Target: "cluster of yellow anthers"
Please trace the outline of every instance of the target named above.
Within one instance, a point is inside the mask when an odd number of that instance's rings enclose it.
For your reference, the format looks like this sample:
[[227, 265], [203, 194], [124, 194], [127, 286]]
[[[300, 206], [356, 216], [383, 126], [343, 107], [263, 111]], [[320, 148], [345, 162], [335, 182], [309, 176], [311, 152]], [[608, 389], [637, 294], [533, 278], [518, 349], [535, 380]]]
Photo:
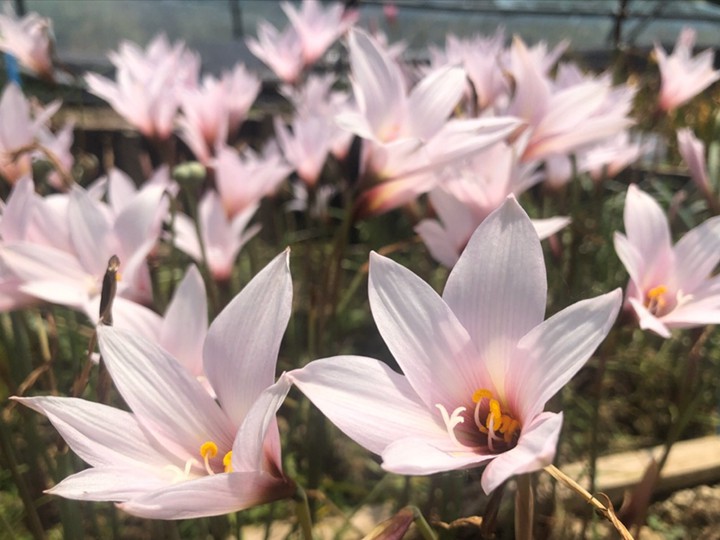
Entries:
[[[473, 393], [472, 399], [475, 404], [474, 415], [474, 420], [476, 425], [481, 432], [488, 435], [488, 446], [491, 451], [494, 451], [494, 441], [500, 439], [495, 434], [501, 434], [503, 439], [506, 444], [510, 444], [520, 427], [520, 422], [508, 414], [504, 414], [500, 405], [499, 401], [495, 399], [492, 392], [486, 389], [479, 389]], [[480, 407], [487, 399], [488, 413], [484, 423], [480, 420]]]
[[647, 309], [655, 316], [663, 310], [667, 303], [664, 297], [667, 292], [667, 287], [663, 285], [659, 285], [649, 290], [646, 295], [647, 299], [646, 304]]
[[[521, 429], [521, 423], [501, 408], [500, 402], [496, 399], [491, 391], [486, 389], [479, 389], [473, 393], [472, 399], [475, 404], [473, 418], [478, 430], [487, 436], [487, 446], [491, 452], [496, 452], [495, 443], [501, 441], [508, 445], [512, 444]], [[463, 423], [465, 419], [461, 414], [466, 411], [466, 407], [458, 407], [450, 414], [442, 404], [435, 404], [444, 419], [449, 436], [455, 443], [460, 444], [454, 432], [457, 425]], [[487, 407], [487, 415], [483, 423], [480, 416], [483, 405]]]
[[[214, 475], [215, 473], [209, 463], [209, 460], [214, 458], [218, 453], [218, 448], [215, 442], [207, 441], [201, 445], [199, 452], [204, 462], [205, 468], [209, 475]], [[232, 472], [232, 451], [228, 451], [223, 457], [222, 462], [226, 473]]]

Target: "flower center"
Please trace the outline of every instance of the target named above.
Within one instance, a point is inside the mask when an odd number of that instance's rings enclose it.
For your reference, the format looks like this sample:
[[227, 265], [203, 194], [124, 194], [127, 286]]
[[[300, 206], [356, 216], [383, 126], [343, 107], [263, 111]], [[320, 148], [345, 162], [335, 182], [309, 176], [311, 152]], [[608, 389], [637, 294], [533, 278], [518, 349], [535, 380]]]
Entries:
[[521, 429], [521, 424], [495, 397], [491, 391], [486, 389], [480, 389], [473, 392], [472, 399], [474, 405], [472, 417], [477, 430], [465, 428], [459, 434], [463, 441], [458, 440], [456, 429], [459, 425], [465, 423], [467, 407], [462, 406], [457, 408], [450, 414], [442, 404], [436, 404], [443, 418], [449, 435], [455, 443], [476, 447], [486, 447], [491, 453], [500, 453], [516, 445]]
[[[210, 462], [218, 455], [218, 445], [212, 441], [206, 441], [201, 446], [199, 451], [200, 455], [203, 459], [205, 469], [209, 475], [214, 475], [215, 472]], [[225, 472], [232, 472], [231, 457], [232, 459], [232, 451], [228, 451], [222, 458], [223, 470]]]
[[499, 401], [495, 399], [491, 391], [486, 389], [479, 389], [473, 393], [472, 399], [475, 405], [473, 418], [479, 431], [487, 436], [487, 444], [491, 452], [496, 452], [495, 446], [498, 442], [502, 442], [506, 446], [513, 444], [517, 441], [521, 425], [507, 410], [503, 410]]
[[656, 316], [659, 316], [663, 314], [667, 311], [668, 303], [667, 296], [668, 288], [664, 285], [659, 285], [647, 290], [645, 304], [649, 312]]

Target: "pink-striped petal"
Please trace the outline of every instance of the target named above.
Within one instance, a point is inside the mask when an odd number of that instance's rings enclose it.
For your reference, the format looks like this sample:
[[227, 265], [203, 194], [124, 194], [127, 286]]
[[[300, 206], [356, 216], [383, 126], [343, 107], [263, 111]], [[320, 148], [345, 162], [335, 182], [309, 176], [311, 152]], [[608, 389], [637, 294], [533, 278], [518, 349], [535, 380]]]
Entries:
[[209, 328], [203, 351], [205, 373], [225, 411], [236, 425], [240, 425], [249, 409], [263, 390], [274, 383], [277, 358], [281, 341], [289, 320], [292, 304], [292, 284], [289, 266], [289, 249], [279, 255], [257, 274], [217, 317]]
[[123, 467], [127, 468], [154, 467], [160, 468], [171, 463], [170, 457], [166, 455], [157, 448], [157, 443], [149, 438], [132, 414], [109, 406], [76, 398], [46, 396], [29, 398], [13, 397], [12, 399], [47, 416], [71, 449], [90, 465], [97, 467]]
[[482, 477], [481, 484], [485, 493], [490, 493], [505, 481], [515, 475], [537, 471], [552, 463], [556, 452], [558, 438], [561, 430], [563, 417], [561, 412], [560, 414], [546, 412], [536, 416], [528, 426], [524, 426], [516, 447], [497, 456], [486, 468]]
[[559, 312], [536, 327], [520, 340], [512, 360], [512, 380], [507, 380], [506, 391], [513, 408], [523, 420], [532, 418], [544, 408], [545, 403], [571, 379], [590, 357], [609, 332], [616, 318], [622, 302], [622, 293], [619, 288], [612, 292], [595, 298], [578, 302]]
[[208, 327], [207, 300], [205, 286], [201, 275], [196, 266], [192, 265], [188, 269], [185, 276], [178, 286], [166, 311], [159, 334], [160, 344], [178, 360], [193, 375], [197, 377], [203, 373], [202, 356], [203, 346]]
[[371, 310], [379, 331], [410, 384], [429, 409], [434, 409], [436, 404], [441, 404], [451, 411], [458, 406], [458, 400], [469, 399], [477, 388], [487, 388], [489, 377], [486, 367], [467, 332], [450, 308], [432, 288], [415, 274], [389, 259], [372, 252], [370, 256], [369, 295]]
[[101, 354], [115, 385], [125, 401], [135, 414], [138, 422], [167, 448], [184, 461], [198, 456], [201, 445], [207, 441], [213, 441], [221, 448], [231, 448], [236, 429], [218, 405], [196, 379], [189, 374], [177, 361], [156, 345], [136, 335], [114, 328], [101, 325], [97, 329]]
[[[283, 374], [278, 382], [262, 392], [248, 412], [239, 430], [233, 445], [232, 463], [233, 471], [237, 472], [266, 470], [266, 472], [280, 472], [282, 467], [280, 459], [279, 446], [275, 446], [267, 441], [269, 430], [274, 429], [277, 433], [277, 426], [274, 421], [277, 413], [292, 385], [292, 380]], [[270, 462], [270, 470], [263, 465], [265, 456]]]
[[674, 248], [676, 262], [677, 288], [685, 294], [690, 294], [706, 280], [720, 261], [720, 216], [716, 216], [707, 220], [684, 235], [677, 243]]
[[479, 466], [494, 459], [496, 455], [490, 454], [483, 454], [457, 445], [450, 447], [446, 444], [442, 447], [442, 442], [415, 438], [404, 438], [393, 443], [383, 451], [382, 456], [383, 460], [382, 465], [383, 469], [397, 474], [414, 475], [426, 475], [446, 471]]
[[505, 376], [509, 369], [508, 363], [518, 340], [544, 319], [547, 286], [544, 261], [539, 240], [530, 219], [512, 195], [501, 207], [490, 214], [476, 230], [449, 277], [442, 296], [472, 338], [482, 361], [487, 367], [496, 389], [505, 387]]
[[113, 501], [118, 502], [125, 501], [162, 488], [172, 484], [172, 476], [169, 472], [153, 471], [140, 467], [133, 468], [104, 466], [104, 467], [87, 469], [66, 478], [45, 492], [71, 499], [90, 501]]
[[313, 361], [302, 368], [288, 373], [288, 377], [341, 431], [362, 446], [374, 453], [381, 454], [387, 446], [399, 439], [410, 437], [435, 440], [450, 439], [437, 411], [430, 411], [417, 395], [406, 378], [390, 369], [387, 365], [374, 359], [350, 356], [339, 356]]
[[119, 505], [122, 510], [132, 515], [154, 519], [185, 519], [226, 514], [291, 496], [295, 490], [293, 486], [266, 473], [256, 472], [239, 472], [218, 474], [175, 484], [159, 490], [150, 492]]

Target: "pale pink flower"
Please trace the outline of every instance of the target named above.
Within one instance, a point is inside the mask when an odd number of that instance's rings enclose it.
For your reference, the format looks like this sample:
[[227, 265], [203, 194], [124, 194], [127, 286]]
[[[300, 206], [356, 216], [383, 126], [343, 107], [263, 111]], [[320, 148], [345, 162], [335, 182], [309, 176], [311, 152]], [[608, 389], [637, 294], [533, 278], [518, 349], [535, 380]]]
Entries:
[[131, 42], [122, 42], [117, 52], [111, 52], [108, 56], [116, 68], [116, 78], [115, 82], [91, 72], [84, 77], [90, 92], [104, 99], [122, 116], [147, 137], [165, 139], [172, 133], [175, 115], [180, 103], [181, 95], [185, 90], [196, 87], [200, 64], [198, 55], [186, 49], [184, 43], [179, 42], [171, 46], [164, 35], [159, 35], [151, 41], [145, 50]]
[[224, 514], [294, 495], [295, 486], [282, 472], [279, 435], [275, 415], [290, 385], [283, 379], [274, 385], [275, 366], [280, 344], [291, 313], [292, 291], [287, 252], [276, 258], [245, 287], [212, 323], [204, 343], [203, 360], [207, 378], [217, 396], [217, 402], [185, 368], [162, 348], [132, 333], [102, 325], [98, 329], [100, 351], [111, 378], [131, 412], [76, 398], [52, 397], [13, 398], [47, 416], [73, 450], [92, 467], [64, 479], [47, 492], [67, 498], [94, 501], [115, 501], [128, 514], [155, 519], [181, 519]]
[[47, 182], [58, 191], [62, 191], [67, 190], [70, 186], [65, 178], [71, 175], [72, 168], [74, 164], [74, 157], [71, 151], [71, 148], [74, 141], [74, 123], [70, 122], [65, 125], [59, 132], [53, 133], [48, 129], [44, 127], [40, 127], [37, 137], [38, 143], [42, 146], [42, 150], [39, 150], [33, 154], [39, 159], [46, 159], [49, 152], [61, 167], [60, 171], [53, 169], [48, 175]]
[[332, 87], [335, 82], [335, 78], [332, 74], [324, 75], [310, 74], [303, 85], [298, 86], [284, 85], [280, 91], [292, 102], [297, 115], [304, 117], [314, 117], [321, 118], [327, 131], [327, 137], [330, 142], [330, 152], [338, 159], [345, 159], [353, 138], [353, 133], [342, 129], [334, 120], [335, 116], [351, 108], [350, 103], [350, 97], [347, 92], [340, 90], [334, 90]]
[[225, 280], [230, 278], [235, 260], [240, 250], [260, 229], [259, 225], [247, 226], [258, 208], [258, 201], [231, 218], [226, 217], [220, 197], [215, 191], [208, 191], [201, 200], [198, 206], [198, 217], [202, 236], [199, 240], [195, 225], [189, 217], [179, 214], [175, 217], [175, 234], [174, 241], [176, 246], [197, 261], [203, 261], [203, 253], [200, 241], [202, 241], [208, 266], [214, 278], [218, 280]]
[[[18, 86], [14, 83], [9, 83], [0, 97], [0, 159], [0, 173], [8, 182], [12, 183], [31, 172], [33, 150], [29, 148], [33, 143], [37, 142], [46, 122], [60, 107], [60, 101], [51, 102], [47, 107], [36, 110], [34, 115], [31, 109], [30, 104]], [[26, 150], [17, 156], [13, 155], [22, 149]]]
[[629, 115], [635, 90], [625, 86], [613, 87], [609, 75], [596, 77], [583, 75], [571, 65], [560, 66], [557, 82], [553, 82], [532, 56], [523, 41], [516, 37], [511, 50], [515, 90], [508, 112], [521, 118], [528, 123], [528, 141], [523, 160], [541, 159], [555, 155], [565, 154], [614, 135], [626, 129], [632, 122]]
[[514, 199], [510, 199], [479, 226], [449, 277], [442, 297], [409, 270], [372, 252], [369, 279], [370, 306], [379, 331], [404, 374], [397, 373], [382, 362], [365, 357], [343, 356], [318, 360], [288, 374], [301, 391], [343, 432], [372, 452], [381, 455], [383, 469], [394, 473], [416, 475], [487, 465], [482, 477], [482, 487], [488, 494], [513, 475], [536, 471], [552, 463], [562, 423], [562, 413], [543, 412], [546, 403], [584, 364], [612, 327], [622, 300], [620, 290], [576, 303], [543, 322], [546, 305], [546, 274], [540, 242], [528, 218]]
[[464, 92], [465, 72], [457, 67], [442, 68], [427, 75], [408, 92], [400, 67], [377, 42], [363, 32], [353, 28], [349, 35], [349, 41], [353, 88], [358, 110], [338, 115], [337, 120], [341, 126], [365, 139], [363, 149], [363, 174], [381, 184], [366, 192], [358, 203], [365, 213], [379, 213], [408, 202], [435, 186], [436, 176], [429, 173], [507, 137], [519, 124], [515, 118], [448, 119]]
[[296, 115], [293, 119], [291, 133], [278, 116], [274, 118], [275, 133], [278, 144], [285, 158], [294, 168], [301, 180], [309, 186], [315, 186], [331, 149], [334, 124], [330, 123], [328, 119], [317, 116]]
[[68, 220], [68, 205], [69, 197], [65, 194], [54, 194], [42, 197], [36, 193], [33, 180], [29, 176], [22, 178], [15, 184], [2, 213], [2, 222], [0, 226], [0, 236], [5, 244], [24, 242], [48, 246], [70, 253], [74, 253]]
[[248, 207], [256, 205], [261, 199], [275, 192], [278, 186], [291, 173], [292, 169], [280, 154], [276, 144], [267, 144], [260, 155], [249, 149], [239, 153], [232, 148], [225, 146], [218, 147], [214, 164], [216, 176], [216, 184], [225, 212], [228, 216], [234, 216], [245, 211]]
[[628, 272], [630, 279], [626, 295], [626, 301], [636, 314], [641, 328], [650, 330], [666, 338], [670, 337], [672, 328], [687, 328], [720, 322], [720, 280], [711, 274], [720, 259], [720, 216], [713, 217], [688, 232], [673, 246], [668, 221], [662, 209], [654, 199], [632, 184], [628, 189], [624, 211], [625, 235], [616, 231], [614, 238], [615, 250]]
[[436, 67], [443, 65], [459, 65], [463, 67], [471, 84], [468, 94], [473, 93], [477, 107], [482, 110], [493, 106], [497, 100], [506, 101], [510, 91], [510, 82], [501, 62], [504, 46], [505, 35], [503, 29], [499, 28], [494, 35], [488, 37], [479, 35], [468, 39], [460, 38], [451, 34], [446, 37], [446, 43], [444, 51], [431, 48], [432, 65]]
[[577, 168], [579, 173], [587, 172], [595, 182], [605, 178], [612, 178], [616, 176], [624, 169], [644, 157], [652, 148], [652, 143], [648, 141], [642, 141], [637, 138], [632, 138], [627, 130], [622, 132], [585, 150], [577, 156]]
[[[163, 316], [159, 315], [145, 306], [117, 297], [113, 305], [113, 327], [129, 331], [156, 343], [182, 364], [184, 368], [212, 393], [212, 388], [208, 385], [202, 362], [202, 349], [208, 330], [208, 311], [206, 289], [201, 275], [196, 266], [191, 265], [177, 287]], [[85, 312], [92, 321], [98, 320], [100, 299], [96, 297], [85, 306]]]
[[6, 15], [0, 14], [0, 50], [10, 54], [17, 58], [19, 63], [42, 78], [53, 80], [53, 69], [51, 57], [52, 43], [52, 22], [47, 18], [41, 16], [37, 13], [32, 12], [19, 19], [12, 15]]
[[[542, 179], [542, 174], [535, 171], [537, 164], [520, 164], [517, 159], [522, 150], [503, 143], [497, 143], [461, 163], [448, 168], [441, 183], [429, 193], [429, 198], [438, 219], [424, 219], [415, 228], [433, 257], [448, 268], [455, 264], [470, 238], [479, 225], [512, 194], [518, 196]], [[550, 236], [566, 226], [571, 220], [566, 217], [557, 217], [541, 220], [531, 220], [541, 240]]]
[[[33, 220], [36, 210], [36, 199], [40, 198], [35, 194], [33, 180], [29, 177], [23, 177], [16, 182], [6, 202], [0, 201], [0, 240], [4, 243], [23, 241], [30, 236], [33, 225]], [[6, 312], [21, 309], [36, 302], [34, 297], [25, 293], [20, 290], [23, 281], [13, 273], [0, 259], [0, 312]]]
[[[61, 215], [51, 212], [49, 218], [43, 217], [47, 239], [42, 243], [23, 241], [7, 243], [0, 248], [0, 259], [17, 277], [23, 280], [22, 291], [39, 299], [80, 309], [101, 292], [101, 283], [109, 258], [114, 254], [120, 258], [122, 279], [118, 284], [118, 295], [141, 302], [151, 299], [149, 274], [145, 259], [156, 243], [159, 232], [157, 213], [166, 213], [167, 205], [163, 205], [164, 189], [158, 186], [144, 191], [116, 217], [104, 203], [93, 199], [89, 193], [76, 186], [61, 201], [65, 223], [60, 223], [57, 231], [58, 245], [45, 243], [55, 237], [48, 227]], [[63, 236], [63, 231], [67, 231], [71, 252], [59, 247]]]
[[706, 196], [712, 196], [712, 189], [710, 184], [709, 175], [706, 163], [705, 152], [705, 146], [692, 132], [689, 128], [682, 128], [677, 131], [678, 148], [682, 157], [689, 169], [691, 178]]
[[198, 159], [205, 164], [209, 161], [217, 144], [224, 144], [230, 134], [236, 133], [246, 116], [260, 89], [260, 80], [248, 72], [242, 64], [238, 64], [233, 70], [224, 72], [219, 79], [208, 75], [204, 78], [201, 87], [188, 89], [181, 93], [181, 114], [178, 119], [180, 134]]
[[[113, 216], [117, 217], [147, 190], [160, 190], [168, 192], [170, 196], [175, 196], [178, 190], [178, 186], [170, 177], [168, 166], [161, 166], [138, 188], [133, 180], [122, 170], [115, 168], [110, 169], [107, 175], [101, 177], [93, 183], [89, 190], [99, 189], [103, 195], [107, 192], [107, 204]], [[169, 208], [167, 201], [161, 210], [156, 213], [157, 220], [151, 233], [155, 236], [159, 234], [163, 219]]]
[[358, 13], [354, 10], [346, 12], [341, 2], [329, 2], [325, 7], [317, 0], [303, 0], [299, 12], [290, 2], [282, 2], [281, 7], [290, 21], [300, 39], [304, 63], [309, 66], [321, 58], [328, 48], [358, 20]]
[[696, 33], [694, 29], [687, 27], [681, 31], [672, 54], [668, 56], [662, 46], [656, 43], [654, 49], [662, 80], [659, 99], [659, 105], [664, 111], [669, 111], [682, 105], [701, 92], [720, 78], [720, 71], [713, 70], [714, 54], [710, 48], [693, 57], [692, 53], [696, 37]]
[[297, 82], [305, 65], [300, 37], [295, 29], [291, 26], [286, 27], [281, 34], [274, 26], [265, 21], [260, 21], [257, 26], [257, 39], [247, 38], [246, 43], [250, 51], [263, 62], [284, 82], [293, 84]]

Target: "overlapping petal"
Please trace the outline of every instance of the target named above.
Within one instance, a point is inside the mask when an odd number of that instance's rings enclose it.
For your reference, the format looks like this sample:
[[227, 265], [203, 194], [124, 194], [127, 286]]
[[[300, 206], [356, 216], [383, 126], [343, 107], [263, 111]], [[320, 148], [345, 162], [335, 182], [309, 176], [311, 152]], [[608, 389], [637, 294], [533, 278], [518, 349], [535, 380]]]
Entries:
[[350, 356], [340, 356], [313, 361], [302, 369], [290, 372], [288, 376], [293, 382], [341, 431], [372, 452], [379, 454], [390, 444], [404, 437], [430, 438], [434, 440], [449, 439], [436, 410], [432, 412], [417, 394], [406, 377], [393, 371], [386, 365], [374, 359]]
[[272, 261], [240, 292], [214, 321], [209, 328], [203, 351], [204, 370], [224, 409], [237, 426], [241, 423], [250, 407], [262, 391], [274, 382], [276, 361], [279, 349], [291, 312], [292, 286], [289, 268], [289, 251], [285, 250]]
[[[463, 254], [451, 272], [443, 293], [443, 298], [472, 337], [479, 354], [490, 373], [495, 388], [505, 388], [505, 379], [513, 349], [518, 340], [543, 320], [545, 309], [547, 287], [544, 263], [539, 240], [531, 223], [516, 200], [512, 198], [483, 222], [472, 236]], [[522, 269], [521, 275], [509, 269]], [[504, 306], [494, 311], [490, 306]], [[488, 306], [484, 310], [477, 306]]]

